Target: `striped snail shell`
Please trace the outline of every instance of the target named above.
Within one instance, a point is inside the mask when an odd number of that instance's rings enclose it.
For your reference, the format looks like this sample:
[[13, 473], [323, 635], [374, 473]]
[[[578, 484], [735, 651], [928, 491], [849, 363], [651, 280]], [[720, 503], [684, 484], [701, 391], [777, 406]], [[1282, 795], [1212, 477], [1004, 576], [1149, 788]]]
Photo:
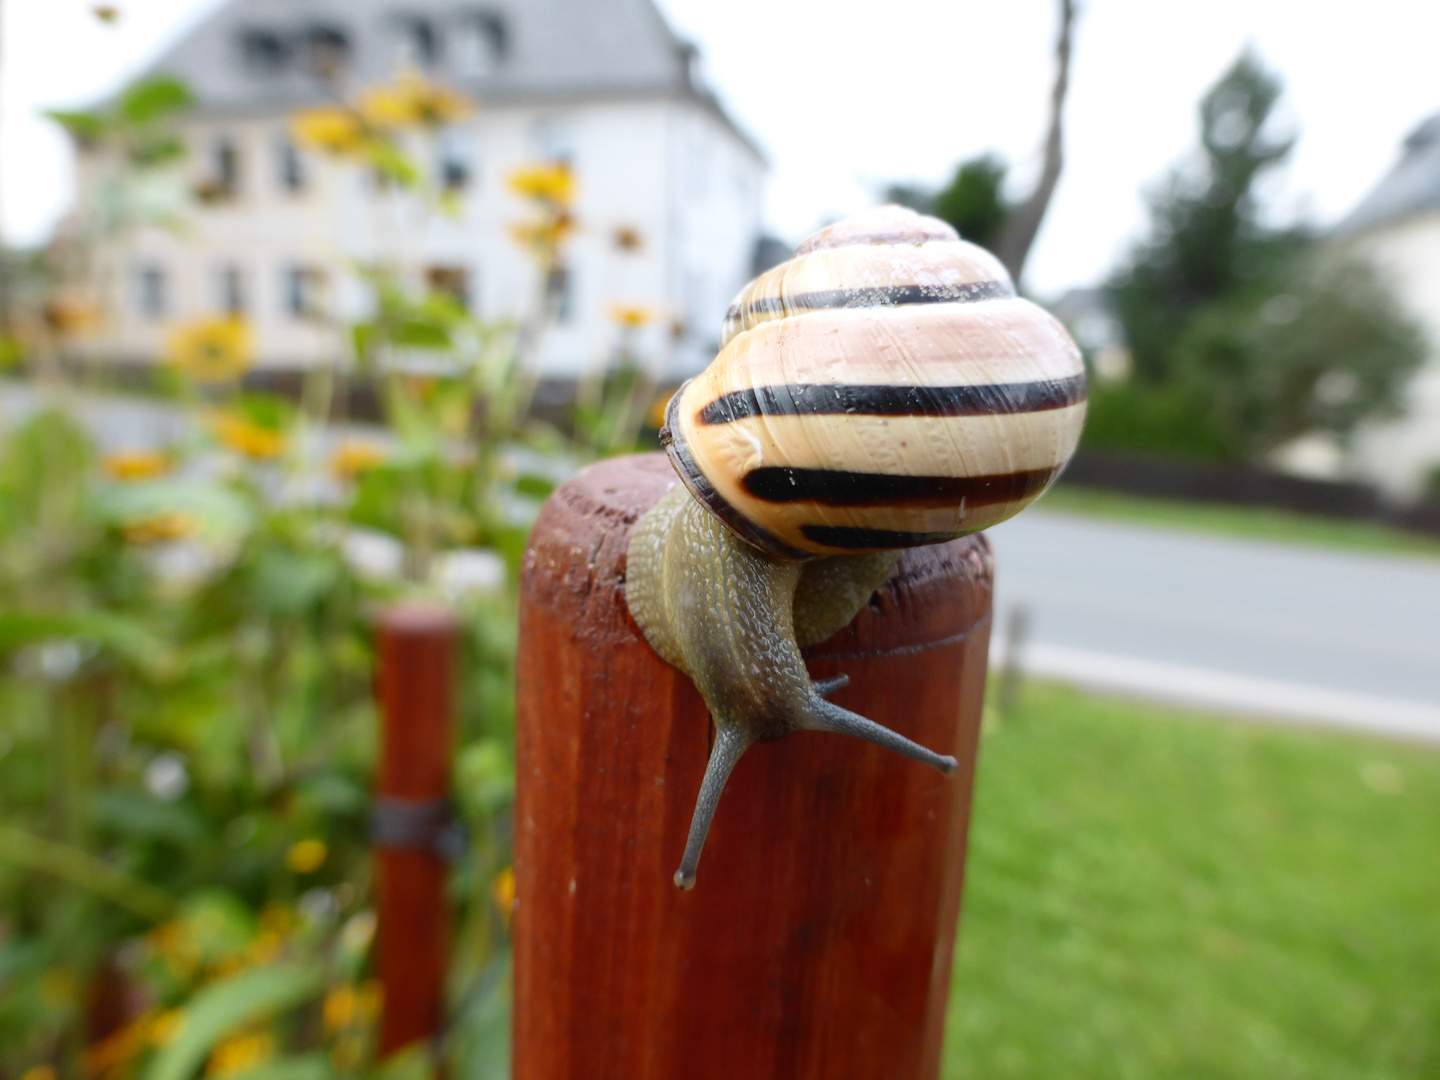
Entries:
[[900, 548], [935, 543], [986, 528], [1018, 512], [1047, 488], [1076, 448], [1085, 411], [1085, 378], [1079, 351], [1056, 320], [1016, 293], [1000, 262], [941, 222], [892, 205], [853, 216], [808, 238], [792, 259], [760, 276], [741, 292], [728, 313], [718, 358], [672, 397], [661, 438], [684, 485], [675, 487], [633, 525], [627, 550], [626, 597], [631, 614], [657, 654], [690, 676], [710, 710], [715, 735], [675, 883], [689, 889], [729, 772], [748, 747], [799, 730], [844, 733], [951, 774], [958, 763], [827, 699], [845, 680], [811, 681], [801, 652], [847, 625], [891, 572]]
[[742, 538], [776, 557], [794, 559], [916, 546], [979, 531], [1014, 515], [1042, 493], [1073, 454], [1083, 424], [1086, 392], [1082, 355], [1057, 320], [1016, 292], [1000, 261], [938, 220], [891, 205], [855, 215], [807, 238], [792, 259], [759, 276], [741, 291], [728, 312], [717, 359], [671, 398], [662, 437], [676, 470], [692, 493]]

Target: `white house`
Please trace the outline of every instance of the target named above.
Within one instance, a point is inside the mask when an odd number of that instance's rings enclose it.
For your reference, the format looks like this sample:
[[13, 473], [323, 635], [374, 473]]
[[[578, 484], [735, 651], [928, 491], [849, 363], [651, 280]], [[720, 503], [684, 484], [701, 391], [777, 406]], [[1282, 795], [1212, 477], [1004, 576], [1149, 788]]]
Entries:
[[1358, 477], [1373, 481], [1399, 502], [1417, 500], [1440, 465], [1440, 113], [1423, 122], [1405, 141], [1401, 159], [1373, 190], [1336, 228], [1334, 238], [1357, 254], [1369, 259], [1395, 288], [1399, 301], [1429, 336], [1429, 359], [1406, 392], [1407, 413], [1398, 420], [1366, 425], [1356, 434], [1349, 467]]
[[[332, 362], [344, 356], [336, 322], [364, 315], [372, 301], [356, 267], [382, 258], [400, 266], [414, 284], [450, 289], [482, 317], [519, 316], [534, 292], [536, 271], [506, 231], [527, 209], [504, 182], [521, 165], [564, 159], [577, 177], [576, 234], [567, 251], [562, 314], [544, 344], [540, 367], [545, 376], [570, 377], [604, 360], [617, 338], [609, 313], [615, 304], [645, 304], [662, 315], [645, 333], [641, 351], [669, 375], [687, 374], [709, 362], [728, 300], [751, 275], [760, 241], [764, 157], [698, 79], [696, 50], [673, 34], [649, 0], [229, 0], [160, 59], [150, 73], [176, 75], [189, 85], [198, 104], [182, 121], [189, 184], [206, 193], [181, 232], [144, 228], [104, 244], [94, 260], [111, 315], [95, 349], [129, 361], [155, 358], [170, 324], [213, 312], [241, 311], [254, 327], [259, 365], [292, 368]], [[423, 212], [413, 198], [386, 190], [356, 166], [311, 154], [291, 144], [287, 119], [296, 109], [324, 104], [414, 69], [480, 103], [480, 111], [436, 136], [417, 136], [411, 150], [431, 162], [459, 208], [454, 218]], [[80, 207], [92, 206], [110, 168], [102, 154], [80, 152]], [[639, 233], [641, 250], [626, 253], [615, 241], [619, 229]]]

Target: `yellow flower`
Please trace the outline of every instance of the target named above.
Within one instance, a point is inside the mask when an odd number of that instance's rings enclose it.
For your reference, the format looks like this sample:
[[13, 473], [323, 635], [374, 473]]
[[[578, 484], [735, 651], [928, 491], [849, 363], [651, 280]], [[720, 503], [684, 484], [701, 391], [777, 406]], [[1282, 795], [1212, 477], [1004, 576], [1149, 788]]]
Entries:
[[219, 1043], [212, 1052], [206, 1070], [206, 1076], [217, 1077], [233, 1076], [251, 1070], [273, 1058], [275, 1051], [275, 1039], [269, 1031], [257, 1031], [234, 1035]]
[[272, 459], [283, 453], [286, 445], [286, 438], [284, 432], [258, 425], [244, 416], [233, 413], [221, 413], [212, 420], [213, 431], [220, 442], [228, 448], [254, 460]]
[[65, 1007], [74, 1002], [78, 992], [78, 984], [74, 973], [67, 967], [62, 966], [49, 969], [42, 978], [40, 986], [41, 998], [48, 1007], [56, 1009]]
[[244, 954], [244, 961], [250, 965], [259, 966], [268, 965], [278, 958], [283, 949], [284, 941], [280, 935], [268, 932], [262, 932], [247, 947]]
[[570, 207], [575, 196], [575, 185], [574, 174], [567, 164], [559, 162], [526, 166], [511, 172], [507, 178], [507, 183], [512, 192], [524, 198], [540, 201], [562, 209]]
[[221, 382], [239, 377], [253, 365], [253, 338], [249, 325], [243, 320], [229, 316], [204, 318], [175, 327], [169, 335], [167, 343], [167, 361], [200, 382]]
[[287, 866], [296, 874], [308, 874], [314, 872], [324, 863], [328, 853], [326, 845], [323, 841], [311, 838], [299, 841], [289, 848], [285, 857]]
[[645, 305], [616, 303], [611, 306], [609, 314], [612, 321], [627, 329], [640, 329], [656, 319], [655, 311]]
[[337, 446], [330, 459], [331, 472], [342, 479], [351, 479], [378, 466], [386, 460], [387, 454], [385, 448], [373, 442], [352, 439], [343, 441]]
[[290, 134], [297, 144], [314, 148], [327, 153], [344, 156], [358, 153], [365, 146], [366, 132], [362, 119], [352, 110], [338, 106], [322, 106], [298, 111], [292, 114], [289, 121]]
[[356, 1016], [356, 993], [351, 985], [343, 983], [334, 986], [326, 993], [322, 1007], [322, 1019], [327, 1031], [338, 1032], [350, 1027]]
[[437, 127], [456, 122], [468, 116], [474, 107], [467, 99], [415, 72], [407, 72], [398, 77], [393, 83], [372, 87], [361, 95], [358, 102], [358, 111], [363, 120], [377, 129], [392, 129], [416, 126]]
[[378, 979], [369, 979], [362, 983], [356, 991], [355, 1000], [356, 1011], [360, 1020], [365, 1023], [373, 1023], [380, 1013], [383, 1003], [383, 987]]
[[616, 249], [627, 254], [633, 254], [643, 250], [644, 244], [643, 235], [638, 228], [630, 225], [620, 225], [614, 229], [611, 236], [612, 242]]
[[668, 406], [674, 391], [663, 391], [653, 399], [647, 414], [647, 421], [649, 426], [657, 431], [665, 425]]
[[549, 261], [561, 245], [573, 234], [575, 227], [574, 219], [569, 214], [558, 214], [546, 220], [512, 222], [507, 227], [512, 237], [516, 242], [544, 260]]
[[267, 934], [283, 937], [288, 934], [295, 924], [296, 919], [293, 911], [283, 903], [271, 901], [261, 910], [258, 921], [262, 934]]
[[63, 337], [80, 337], [95, 329], [101, 321], [101, 314], [97, 308], [73, 296], [59, 294], [49, 298], [43, 303], [41, 314], [48, 328], [57, 335]]
[[182, 539], [192, 535], [199, 530], [199, 522], [193, 515], [178, 511], [167, 511], [143, 517], [134, 518], [121, 524], [121, 533], [127, 541], [137, 544], [149, 544]]
[[491, 890], [492, 897], [500, 912], [504, 926], [508, 931], [516, 897], [516, 882], [513, 866], [499, 873], [492, 883]]
[[55, 1070], [52, 1066], [42, 1064], [34, 1066], [21, 1075], [21, 1080], [57, 1080], [57, 1075]]
[[149, 1039], [152, 1044], [158, 1047], [168, 1046], [176, 1040], [183, 1031], [187, 1023], [187, 1017], [183, 1009], [176, 1008], [163, 1012], [155, 1017], [149, 1028]]
[[173, 464], [168, 454], [159, 451], [149, 450], [116, 451], [104, 457], [101, 464], [104, 471], [111, 479], [126, 481], [152, 479], [169, 472]]

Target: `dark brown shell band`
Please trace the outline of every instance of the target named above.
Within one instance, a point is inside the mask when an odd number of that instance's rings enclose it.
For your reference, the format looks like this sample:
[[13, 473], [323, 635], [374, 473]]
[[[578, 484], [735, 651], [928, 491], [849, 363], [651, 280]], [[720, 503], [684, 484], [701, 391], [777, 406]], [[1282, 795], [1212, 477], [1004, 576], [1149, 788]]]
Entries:
[[697, 465], [686, 444], [679, 421], [679, 403], [691, 379], [687, 380], [674, 394], [667, 405], [664, 425], [659, 433], [661, 441], [677, 474], [695, 498], [737, 536], [772, 557], [793, 561], [802, 561], [816, 557], [786, 544], [744, 516], [717, 491]]

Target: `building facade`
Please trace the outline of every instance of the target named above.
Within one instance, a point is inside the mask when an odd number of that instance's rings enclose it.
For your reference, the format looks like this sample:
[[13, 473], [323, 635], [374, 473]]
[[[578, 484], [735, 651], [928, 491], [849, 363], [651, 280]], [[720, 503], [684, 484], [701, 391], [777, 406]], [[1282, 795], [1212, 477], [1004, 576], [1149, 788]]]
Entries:
[[1429, 338], [1429, 358], [1406, 392], [1406, 415], [1396, 420], [1366, 424], [1357, 432], [1349, 455], [1348, 472], [1377, 484], [1397, 501], [1412, 502], [1427, 494], [1434, 496], [1433, 485], [1440, 481], [1440, 113], [1427, 119], [1405, 141], [1400, 160], [1368, 196], [1335, 228], [1334, 241], [1372, 263], [1394, 289], [1402, 305]]
[[[575, 234], [566, 247], [557, 320], [539, 355], [542, 375], [566, 379], [590, 370], [613, 353], [619, 329], [610, 315], [617, 305], [642, 305], [657, 317], [640, 332], [639, 354], [666, 377], [689, 374], [709, 362], [728, 301], [751, 275], [760, 239], [765, 159], [698, 78], [696, 50], [673, 34], [649, 0], [421, 0], [229, 0], [160, 59], [150, 74], [182, 78], [197, 100], [179, 124], [189, 150], [182, 180], [196, 196], [180, 228], [133, 228], [103, 243], [93, 259], [110, 315], [93, 349], [122, 360], [143, 361], [159, 356], [170, 325], [209, 314], [241, 313], [253, 327], [259, 366], [294, 369], [345, 360], [344, 340], [336, 326], [367, 315], [375, 303], [363, 267], [382, 263], [396, 267], [411, 287], [447, 290], [483, 319], [523, 317], [536, 300], [537, 271], [508, 228], [527, 208], [505, 183], [512, 171], [540, 162], [567, 161], [576, 179]], [[290, 116], [396, 79], [401, 72], [417, 72], [474, 100], [479, 110], [444, 130], [409, 134], [406, 148], [444, 193], [450, 213], [441, 213], [352, 163], [309, 152], [291, 142]], [[97, 206], [114, 167], [102, 154], [79, 153], [80, 206]]]

